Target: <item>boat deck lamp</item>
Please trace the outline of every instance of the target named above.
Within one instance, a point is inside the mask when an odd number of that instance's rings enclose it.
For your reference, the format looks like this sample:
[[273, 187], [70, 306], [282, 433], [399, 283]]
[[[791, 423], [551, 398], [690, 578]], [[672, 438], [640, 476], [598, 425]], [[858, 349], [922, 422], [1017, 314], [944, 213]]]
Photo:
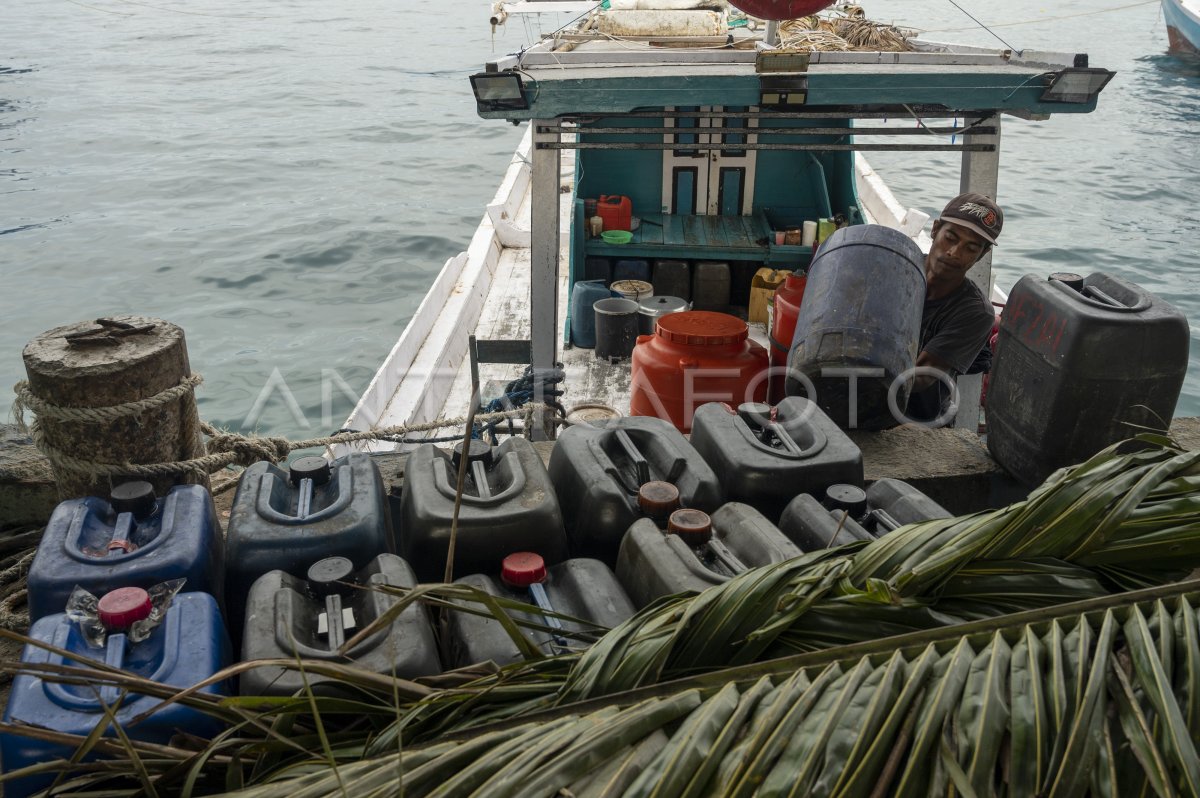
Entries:
[[487, 72], [470, 75], [470, 79], [479, 111], [484, 112], [530, 109], [530, 104], [520, 75], [514, 72]]
[[1055, 73], [1041, 97], [1042, 102], [1077, 103], [1091, 102], [1117, 73], [1101, 68], [1082, 68], [1072, 67]]

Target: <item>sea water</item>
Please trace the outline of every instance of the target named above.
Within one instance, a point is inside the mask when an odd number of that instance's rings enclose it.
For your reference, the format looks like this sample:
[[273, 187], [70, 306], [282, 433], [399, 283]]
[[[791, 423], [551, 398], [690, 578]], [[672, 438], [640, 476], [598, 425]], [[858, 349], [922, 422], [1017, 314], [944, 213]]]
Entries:
[[[0, 28], [0, 410], [11, 406], [10, 386], [23, 376], [20, 350], [29, 339], [57, 325], [125, 311], [163, 317], [185, 328], [193, 369], [206, 377], [198, 398], [205, 419], [235, 428], [307, 437], [337, 429], [404, 328], [444, 261], [466, 247], [522, 133], [507, 123], [477, 118], [467, 75], [571, 18], [561, 13], [491, 31], [489, 2], [418, 3], [413, 0], [360, 0], [330, 5], [278, 0], [238, 3], [231, 0], [42, 0], [13, 7]], [[959, 2], [1012, 47], [1090, 53], [1092, 65], [1118, 70], [1094, 113], [1034, 123], [1005, 117], [999, 198], [1006, 210], [1006, 227], [994, 259], [997, 281], [1007, 288], [1025, 273], [1106, 271], [1124, 276], [1178, 305], [1200, 327], [1200, 184], [1197, 180], [1200, 64], [1166, 56], [1166, 36], [1156, 0], [1132, 6], [1112, 0], [986, 3]], [[873, 154], [872, 161], [905, 204], [935, 215], [958, 188], [957, 156]], [[927, 38], [1004, 47], [947, 1], [863, 0], [870, 17], [930, 30]], [[1200, 368], [1193, 368], [1177, 411], [1200, 415]]]

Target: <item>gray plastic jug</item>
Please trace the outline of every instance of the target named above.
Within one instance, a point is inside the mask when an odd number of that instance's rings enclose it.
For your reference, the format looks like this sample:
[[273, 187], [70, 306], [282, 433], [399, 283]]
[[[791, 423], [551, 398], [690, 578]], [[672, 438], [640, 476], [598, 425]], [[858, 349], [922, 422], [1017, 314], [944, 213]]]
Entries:
[[750, 506], [736, 502], [726, 504], [710, 516], [698, 510], [679, 509], [670, 515], [666, 530], [661, 528], [650, 518], [643, 518], [632, 525], [622, 541], [616, 568], [617, 576], [639, 609], [660, 597], [686, 591], [701, 591], [724, 582], [750, 568], [781, 562], [802, 555], [801, 551], [760, 513]]
[[[506, 598], [610, 628], [626, 620], [634, 614], [634, 607], [610, 569], [598, 560], [576, 558], [548, 568], [540, 555], [529, 552], [517, 552], [505, 558], [498, 575], [476, 574], [457, 580], [455, 584], [472, 586], [492, 595]], [[523, 659], [521, 651], [496, 619], [480, 615], [455, 611], [447, 614], [449, 660], [455, 667], [488, 661], [503, 665]], [[550, 632], [522, 627], [524, 636], [545, 653], [551, 655], [587, 647], [585, 642]], [[513, 610], [511, 616], [567, 630], [584, 630], [569, 621], [546, 618]]]

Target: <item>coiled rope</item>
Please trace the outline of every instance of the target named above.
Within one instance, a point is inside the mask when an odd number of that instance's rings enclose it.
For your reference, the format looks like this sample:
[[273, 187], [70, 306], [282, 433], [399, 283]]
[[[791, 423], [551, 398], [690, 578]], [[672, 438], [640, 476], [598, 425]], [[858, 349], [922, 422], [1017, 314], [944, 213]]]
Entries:
[[[440, 419], [432, 422], [365, 431], [343, 431], [327, 436], [297, 441], [277, 436], [248, 436], [221, 429], [205, 422], [200, 422], [200, 430], [207, 438], [204, 455], [173, 462], [143, 464], [98, 462], [79, 458], [57, 449], [47, 441], [40, 422], [44, 420], [79, 423], [106, 424], [168, 404], [192, 393], [203, 381], [202, 376], [193, 374], [186, 377], [178, 384], [146, 399], [104, 407], [66, 407], [51, 403], [34, 395], [26, 381], [16, 383], [13, 414], [19, 428], [33, 439], [35, 445], [56, 469], [95, 479], [110, 477], [161, 477], [179, 475], [208, 475], [232, 466], [246, 467], [258, 461], [281, 462], [295, 450], [377, 440], [391, 440], [411, 434], [464, 426], [468, 418]], [[529, 402], [517, 408], [475, 415], [475, 421], [482, 424], [497, 423], [507, 419], [523, 418], [525, 430], [532, 429], [534, 415], [549, 408], [548, 404]], [[37, 417], [30, 425], [25, 422], [25, 410], [32, 411]]]

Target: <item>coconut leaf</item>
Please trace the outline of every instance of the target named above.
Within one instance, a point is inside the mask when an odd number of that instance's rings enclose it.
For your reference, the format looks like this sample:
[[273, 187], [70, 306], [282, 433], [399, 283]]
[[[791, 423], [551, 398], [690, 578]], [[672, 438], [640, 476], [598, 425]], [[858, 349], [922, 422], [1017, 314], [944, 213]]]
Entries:
[[872, 692], [881, 674], [864, 658], [829, 687], [810, 711], [806, 709], [791, 739], [765, 778], [758, 794], [762, 796], [787, 795], [807, 795], [812, 793], [813, 785], [824, 763], [825, 750], [830, 740], [840, 729], [843, 714], [851, 709], [862, 687], [864, 692]]
[[[861, 773], [872, 781], [879, 779], [878, 770], [869, 771], [864, 768], [865, 754], [880, 737], [886, 723], [892, 718], [893, 724], [889, 728], [898, 730], [900, 720], [893, 718], [893, 711], [902, 692], [903, 682], [909, 668], [906, 659], [896, 651], [882, 670], [876, 669], [880, 679], [873, 690], [862, 688], [832, 734], [824, 754], [824, 767], [815, 789], [817, 794], [832, 795], [854, 773]], [[882, 765], [882, 757], [877, 764]]]
[[926, 683], [939, 658], [936, 649], [931, 645], [911, 664], [907, 663], [907, 679], [903, 689], [891, 707], [888, 715], [876, 735], [862, 734], [848, 759], [834, 794], [838, 796], [872, 795], [883, 794], [890, 786], [899, 765], [898, 755], [906, 750], [917, 718], [915, 710], [927, 688]]
[[442, 798], [479, 793], [500, 798], [520, 793], [536, 771], [575, 744], [586, 734], [611, 721], [619, 713], [616, 707], [610, 707], [584, 717], [571, 716], [530, 728], [527, 736], [496, 747], [477, 759], [459, 773], [443, 782], [428, 794], [429, 798]]
[[1200, 630], [1196, 612], [1187, 597], [1180, 597], [1174, 619], [1176, 635], [1180, 643], [1176, 650], [1178, 659], [1175, 682], [1183, 713], [1192, 739], [1200, 739]]
[[738, 708], [740, 695], [735, 685], [727, 684], [687, 718], [659, 754], [643, 771], [629, 789], [626, 795], [658, 798], [680, 794], [701, 766], [708, 760], [714, 746]]
[[1008, 728], [1010, 711], [1005, 693], [1011, 666], [1011, 648], [1000, 634], [996, 633], [990, 643], [975, 659], [968, 675], [956, 721], [959, 758], [976, 795], [986, 796], [995, 794], [995, 776], [1002, 743]]
[[1155, 745], [1150, 723], [1140, 707], [1133, 688], [1123, 669], [1114, 662], [1111, 670], [1112, 690], [1121, 724], [1131, 748], [1142, 769], [1141, 775], [1147, 779], [1158, 796], [1172, 796], [1176, 794], [1170, 783], [1170, 777], [1162, 755]]
[[925, 700], [919, 711], [918, 720], [906, 766], [900, 776], [895, 795], [902, 797], [927, 795], [926, 786], [930, 779], [931, 755], [940, 751], [941, 739], [952, 713], [958, 704], [976, 654], [967, 640], [963, 638], [954, 649], [940, 660], [933, 670], [932, 683], [927, 686]]
[[1046, 777], [1049, 765], [1051, 725], [1046, 703], [1045, 647], [1032, 629], [1026, 628], [1018, 643], [1013, 648], [1011, 662], [1010, 689], [1012, 697], [1010, 722], [1011, 734], [1011, 759], [1018, 766], [1011, 768], [1009, 786], [1014, 795], [1034, 795]]
[[572, 781], [572, 774], [584, 773], [601, 764], [620, 750], [642, 739], [654, 731], [694, 711], [702, 702], [699, 691], [689, 690], [661, 700], [654, 699], [620, 713], [619, 717], [580, 737], [570, 748], [540, 769], [536, 775], [524, 785], [522, 794], [531, 796], [550, 795]]
[[714, 779], [722, 762], [741, 734], [749, 718], [766, 696], [774, 694], [775, 689], [769, 677], [763, 676], [748, 690], [740, 695], [737, 707], [702, 761], [696, 768], [694, 773], [684, 789], [679, 792], [680, 798], [698, 798], [706, 793], [709, 782]]
[[[1079, 627], [1079, 645], [1077, 689], [1074, 706], [1075, 716], [1057, 775], [1053, 780], [1048, 795], [1052, 798], [1079, 795], [1086, 786], [1089, 771], [1096, 756], [1097, 740], [1093, 732], [1104, 712], [1106, 693], [1106, 671], [1117, 628], [1117, 622], [1113, 612], [1107, 611], [1095, 647], [1089, 652], [1087, 644], [1090, 633], [1082, 633], [1088, 626], [1081, 620]], [[1090, 658], [1090, 669], [1085, 667]]]
[[658, 729], [626, 752], [619, 754], [604, 765], [594, 770], [582, 779], [570, 785], [566, 790], [577, 798], [620, 798], [626, 795], [633, 782], [669, 741], [668, 736]]
[[753, 725], [744, 745], [732, 751], [731, 755], [738, 763], [723, 781], [720, 794], [735, 798], [748, 798], [759, 789], [780, 754], [788, 744], [794, 730], [814, 705], [823, 698], [830, 686], [845, 676], [840, 666], [831, 665], [812, 681], [801, 671], [777, 688], [772, 700], [764, 705], [765, 710]]
[[[1200, 795], [1200, 761], [1187, 725], [1174, 695], [1168, 669], [1163, 665], [1162, 650], [1157, 647], [1146, 620], [1136, 605], [1130, 611], [1124, 627], [1125, 637], [1140, 684], [1157, 717], [1158, 733], [1155, 737], [1178, 769], [1177, 776], [1182, 777], [1181, 786], [1185, 794]], [[1160, 639], [1170, 637], [1173, 625], [1168, 623], [1165, 630], [1159, 625]], [[1160, 601], [1155, 608], [1161, 607]]]

